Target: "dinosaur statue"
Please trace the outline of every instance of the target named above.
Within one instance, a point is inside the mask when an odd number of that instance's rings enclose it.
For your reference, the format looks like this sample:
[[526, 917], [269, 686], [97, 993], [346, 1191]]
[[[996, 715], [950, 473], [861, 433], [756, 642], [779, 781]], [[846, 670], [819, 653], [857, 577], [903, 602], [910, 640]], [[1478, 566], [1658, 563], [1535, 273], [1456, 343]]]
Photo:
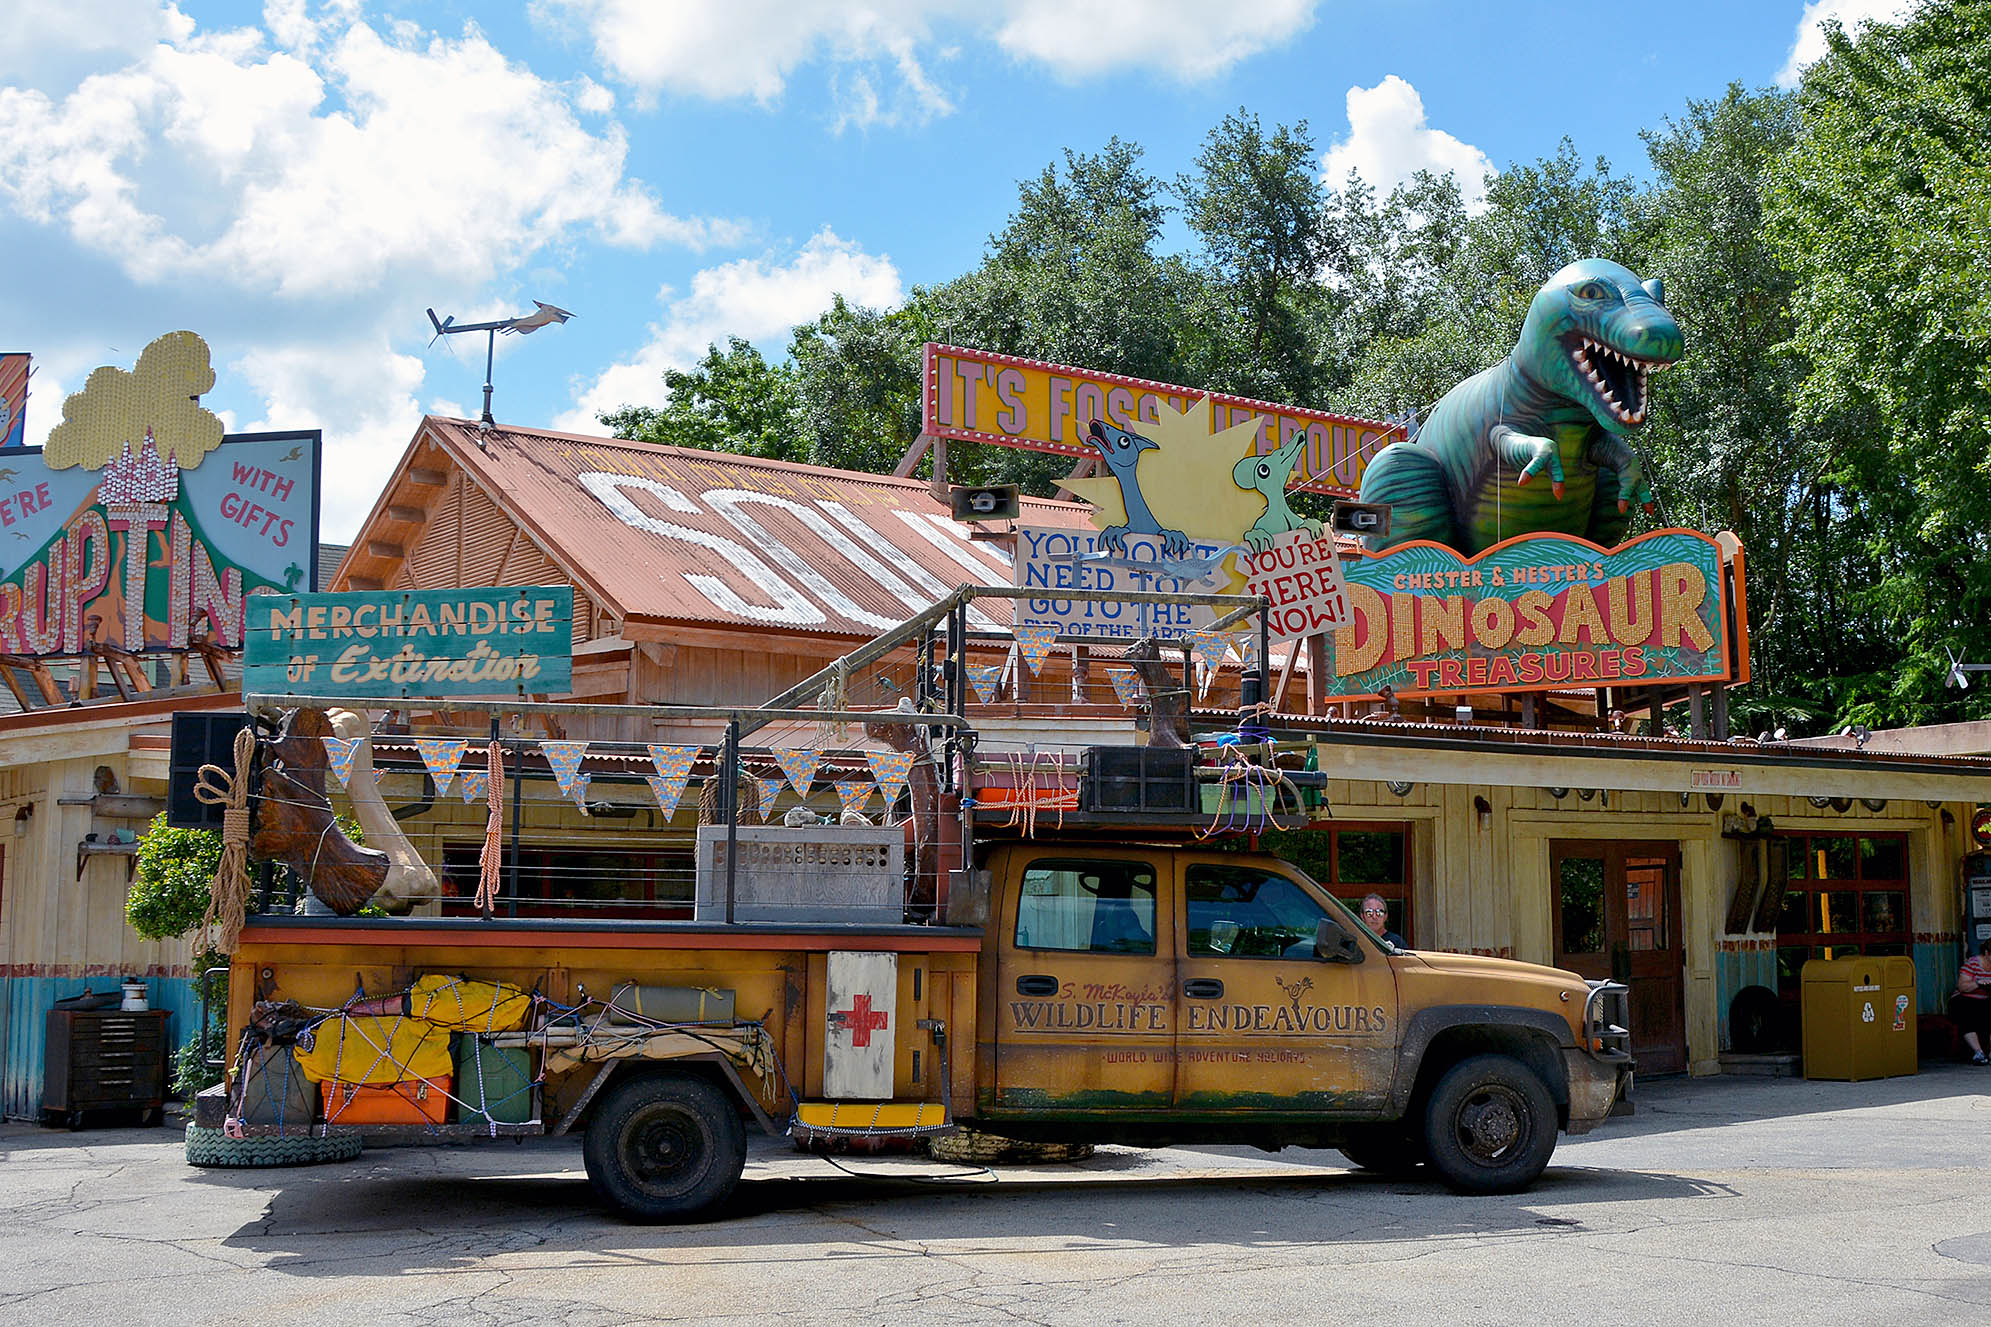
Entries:
[[1167, 555], [1179, 558], [1187, 553], [1191, 545], [1188, 536], [1178, 530], [1164, 530], [1149, 510], [1140, 488], [1137, 469], [1140, 454], [1159, 446], [1153, 440], [1094, 418], [1088, 425], [1088, 439], [1100, 453], [1106, 467], [1118, 482], [1126, 515], [1126, 524], [1102, 528], [1098, 544], [1119, 553], [1125, 553], [1125, 537], [1129, 532], [1158, 536]]
[[1375, 551], [1422, 538], [1472, 555], [1519, 534], [1548, 531], [1577, 535], [1607, 548], [1622, 541], [1632, 498], [1651, 511], [1653, 498], [1639, 461], [1621, 436], [1643, 423], [1649, 410], [1649, 375], [1676, 363], [1684, 352], [1681, 330], [1663, 307], [1663, 286], [1608, 260], [1584, 259], [1559, 270], [1534, 297], [1515, 348], [1501, 362], [1456, 385], [1441, 398], [1416, 436], [1384, 447], [1362, 476], [1360, 500], [1388, 504], [1394, 509], [1390, 535], [1368, 540]]
[[1266, 500], [1266, 510], [1242, 538], [1254, 554], [1270, 547], [1276, 536], [1305, 528], [1318, 538], [1322, 532], [1322, 523], [1298, 515], [1291, 510], [1286, 498], [1286, 485], [1298, 456], [1308, 441], [1308, 434], [1302, 429], [1285, 445], [1264, 456], [1245, 456], [1233, 469], [1233, 481], [1238, 488], [1259, 493]]

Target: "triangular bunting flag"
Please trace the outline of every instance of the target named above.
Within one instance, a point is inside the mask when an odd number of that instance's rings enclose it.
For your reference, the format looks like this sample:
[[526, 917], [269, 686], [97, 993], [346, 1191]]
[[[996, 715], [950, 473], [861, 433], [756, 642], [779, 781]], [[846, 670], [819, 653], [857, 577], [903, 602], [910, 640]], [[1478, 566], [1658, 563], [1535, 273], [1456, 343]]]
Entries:
[[438, 797], [447, 794], [468, 743], [462, 739], [425, 737], [416, 739], [416, 746], [436, 786]]
[[1116, 667], [1107, 669], [1108, 674], [1120, 703], [1125, 706], [1133, 707], [1142, 703], [1145, 696], [1145, 689], [1137, 672], [1133, 668]]
[[766, 821], [775, 803], [783, 782], [782, 778], [764, 777], [755, 779], [758, 813], [762, 821]]
[[1225, 637], [1218, 633], [1206, 630], [1200, 630], [1191, 634], [1190, 642], [1196, 654], [1206, 668], [1214, 670], [1220, 666], [1226, 654], [1227, 646]]
[[348, 784], [353, 757], [358, 745], [365, 738], [351, 738], [323, 737], [323, 741], [329, 764], [342, 786]]
[[658, 775], [647, 776], [647, 780], [658, 802], [660, 809], [667, 818], [674, 815], [688, 780], [689, 773], [688, 768], [684, 774], [670, 778]]
[[1054, 626], [1021, 626], [1014, 629], [1014, 635], [1019, 651], [1033, 674], [1038, 672], [1053, 647], [1058, 632]]
[[688, 774], [702, 750], [700, 746], [649, 744], [648, 749], [658, 774], [668, 780]]
[[868, 801], [875, 785], [867, 782], [855, 781], [836, 781], [834, 785], [841, 801], [841, 808], [845, 813], [857, 810], [861, 810]]
[[588, 745], [587, 741], [551, 740], [541, 740], [539, 746], [553, 773], [561, 796], [572, 796], [575, 780]]
[[458, 788], [463, 801], [468, 804], [481, 800], [485, 797], [488, 779], [488, 771], [484, 769], [465, 769], [460, 772], [458, 779]]
[[992, 704], [999, 692], [1003, 666], [999, 664], [991, 665], [967, 665], [965, 670], [981, 703]]
[[885, 804], [888, 809], [896, 800], [899, 794], [907, 785], [914, 758], [913, 753], [867, 751], [866, 756], [876, 782], [885, 797]]
[[801, 796], [807, 798], [813, 785], [820, 758], [820, 751], [801, 747], [800, 749], [776, 749], [772, 754], [790, 783]]

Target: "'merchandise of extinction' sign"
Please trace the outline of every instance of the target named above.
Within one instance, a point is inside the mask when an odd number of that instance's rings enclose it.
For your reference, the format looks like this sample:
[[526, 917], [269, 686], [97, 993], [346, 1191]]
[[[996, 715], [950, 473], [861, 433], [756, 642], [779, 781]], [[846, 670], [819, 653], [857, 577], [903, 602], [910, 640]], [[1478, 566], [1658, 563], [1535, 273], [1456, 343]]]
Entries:
[[1372, 696], [1387, 686], [1399, 695], [1532, 690], [1697, 681], [1743, 681], [1730, 660], [1747, 660], [1746, 643], [1732, 638], [1747, 629], [1731, 622], [1723, 578], [1722, 545], [1698, 532], [1662, 529], [1608, 551], [1574, 536], [1539, 534], [1516, 537], [1470, 559], [1436, 543], [1420, 542], [1342, 563], [1351, 620], [1328, 636], [1327, 695]]
[[571, 586], [253, 596], [249, 602], [245, 641], [243, 692], [258, 695], [307, 694], [365, 697], [483, 696], [564, 693], [571, 689]]

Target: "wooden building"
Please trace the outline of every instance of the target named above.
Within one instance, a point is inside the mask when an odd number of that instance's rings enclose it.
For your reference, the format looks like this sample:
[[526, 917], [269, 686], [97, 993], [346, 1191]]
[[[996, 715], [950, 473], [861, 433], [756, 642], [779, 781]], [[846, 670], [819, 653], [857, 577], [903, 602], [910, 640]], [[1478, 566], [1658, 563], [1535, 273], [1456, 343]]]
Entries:
[[[1921, 1015], [1937, 1014], [1960, 954], [1957, 866], [1975, 802], [1991, 798], [1991, 761], [1982, 756], [1768, 742], [1694, 740], [1598, 731], [1407, 721], [1360, 702], [1269, 719], [1280, 738], [1305, 747], [1328, 781], [1308, 828], [1280, 846], [1348, 899], [1373, 890], [1391, 901], [1393, 926], [1415, 946], [1482, 953], [1634, 978], [1646, 1070], [1718, 1072], [1738, 991], [1759, 985], [1790, 1003], [1805, 959], [1852, 951], [1913, 956]], [[1007, 584], [1007, 552], [952, 521], [923, 482], [569, 435], [427, 418], [333, 580], [333, 589], [419, 589], [570, 582], [575, 588], [575, 700], [753, 706], [796, 685], [963, 583]], [[577, 802], [540, 783], [521, 811], [520, 907], [593, 910], [594, 915], [669, 915], [689, 898], [693, 807], [663, 817], [643, 790], [644, 756], [590, 755], [595, 791]], [[979, 615], [983, 657], [1008, 669], [999, 699], [969, 706], [997, 782], [1071, 780], [1082, 747], [1138, 741], [1139, 717], [1083, 648], [1061, 648], [1034, 674], [1009, 653], [1003, 604]], [[421, 907], [459, 911], [482, 837], [483, 809], [435, 792], [395, 727], [479, 736], [484, 716], [432, 707], [383, 715], [384, 789], [411, 841], [441, 873], [444, 896]], [[715, 743], [718, 723], [572, 717], [544, 735], [620, 742]], [[906, 654], [835, 678], [828, 699], [857, 709], [889, 708], [909, 692], [914, 664]], [[791, 723], [761, 730], [767, 747], [863, 745], [862, 735]], [[1234, 723], [1235, 673], [1199, 698], [1198, 729]], [[1025, 500], [1027, 523], [1082, 526], [1084, 506]], [[833, 812], [829, 770], [813, 804]]]

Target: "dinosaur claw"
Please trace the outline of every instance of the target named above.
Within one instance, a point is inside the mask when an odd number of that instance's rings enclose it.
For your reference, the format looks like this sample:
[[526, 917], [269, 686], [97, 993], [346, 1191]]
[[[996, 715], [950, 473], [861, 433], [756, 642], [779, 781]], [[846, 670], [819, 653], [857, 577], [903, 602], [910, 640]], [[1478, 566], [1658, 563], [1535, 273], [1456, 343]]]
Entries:
[[1524, 470], [1517, 478], [1516, 483], [1517, 487], [1526, 486], [1530, 481], [1533, 476], [1531, 472]]
[[1618, 510], [1621, 514], [1628, 512], [1630, 504], [1627, 500], [1620, 499], [1617, 504]]
[[1656, 501], [1648, 500], [1642, 503], [1642, 510], [1648, 514], [1654, 514], [1657, 510]]
[[1557, 500], [1561, 500], [1564, 496], [1565, 488], [1565, 484], [1561, 481], [1557, 481], [1552, 484], [1552, 494]]

